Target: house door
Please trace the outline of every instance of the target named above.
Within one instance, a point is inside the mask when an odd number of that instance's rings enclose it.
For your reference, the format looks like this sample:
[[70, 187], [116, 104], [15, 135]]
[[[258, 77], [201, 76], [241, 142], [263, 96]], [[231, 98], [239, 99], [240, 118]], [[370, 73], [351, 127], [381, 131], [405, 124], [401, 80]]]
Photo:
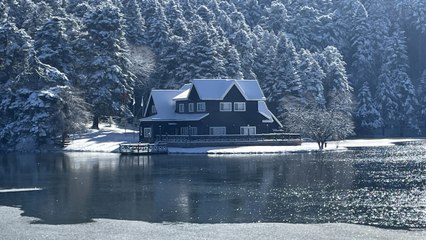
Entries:
[[240, 127], [240, 134], [243, 135], [255, 135], [256, 133], [256, 127], [254, 126], [243, 126], [245, 127]]

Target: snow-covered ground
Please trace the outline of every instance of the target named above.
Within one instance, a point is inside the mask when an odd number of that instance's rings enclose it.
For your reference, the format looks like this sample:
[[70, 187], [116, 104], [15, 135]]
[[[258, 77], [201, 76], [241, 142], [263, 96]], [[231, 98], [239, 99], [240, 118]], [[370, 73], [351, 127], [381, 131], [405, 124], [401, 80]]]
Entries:
[[[111, 126], [101, 125], [100, 130], [92, 130], [88, 133], [72, 136], [71, 144], [63, 149], [67, 151], [96, 152], [118, 152], [119, 144], [124, 143], [134, 143], [138, 141], [138, 131], [120, 128], [114, 125]], [[301, 152], [317, 151], [318, 147], [316, 143], [312, 142], [305, 142], [299, 146], [253, 146], [231, 147], [210, 147], [188, 148], [179, 148], [169, 147], [169, 153], [178, 154], [267, 154], [278, 153]], [[396, 142], [419, 141], [422, 139], [356, 139], [358, 140], [332, 141], [327, 143], [327, 148], [324, 150], [345, 150], [349, 147], [363, 147], [384, 146], [388, 146], [392, 145]]]
[[23, 212], [16, 208], [0, 206], [0, 239], [5, 240], [36, 239], [92, 239], [100, 239], [104, 240], [111, 239], [148, 239], [152, 240], [161, 239], [185, 240], [196, 239], [225, 239], [229, 240], [238, 239], [290, 239], [294, 240], [303, 239], [325, 239], [329, 240], [338, 239], [394, 239], [409, 240], [424, 239], [426, 231], [391, 230], [359, 225], [337, 223], [319, 224], [303, 224], [269, 223], [229, 224], [201, 224], [179, 223], [151, 223], [138, 221], [134, 221], [103, 219], [96, 219], [92, 222], [83, 224], [61, 225], [31, 224], [40, 219], [20, 216]]
[[121, 128], [114, 125], [107, 125], [101, 124], [99, 130], [92, 130], [92, 128], [89, 132], [82, 134], [71, 135], [71, 143], [63, 149], [66, 151], [93, 152], [118, 152], [119, 144], [124, 143], [133, 143], [138, 142], [139, 139], [138, 132], [134, 130]]

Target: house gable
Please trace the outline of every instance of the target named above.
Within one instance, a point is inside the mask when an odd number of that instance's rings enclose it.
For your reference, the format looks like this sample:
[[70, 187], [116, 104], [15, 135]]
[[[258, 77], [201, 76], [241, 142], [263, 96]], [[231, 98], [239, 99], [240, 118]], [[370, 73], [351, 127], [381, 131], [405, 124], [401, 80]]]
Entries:
[[148, 117], [154, 114], [151, 113], [152, 106], [154, 105], [153, 97], [152, 99], [152, 95], [151, 93], [149, 97], [144, 112], [143, 117]]
[[193, 85], [192, 87], [189, 94], [188, 99], [191, 101], [199, 101], [200, 99], [199, 95], [195, 87]]
[[222, 100], [225, 101], [230, 101], [237, 102], [235, 101], [241, 102], [245, 102], [246, 100], [242, 93], [241, 92], [236, 85], [233, 85], [226, 93]]

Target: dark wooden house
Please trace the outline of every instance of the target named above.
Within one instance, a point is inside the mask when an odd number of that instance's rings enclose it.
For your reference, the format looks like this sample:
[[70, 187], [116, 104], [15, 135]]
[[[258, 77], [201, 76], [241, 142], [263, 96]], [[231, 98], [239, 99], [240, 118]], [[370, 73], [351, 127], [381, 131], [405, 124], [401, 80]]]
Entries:
[[194, 80], [190, 83], [184, 85], [178, 90], [152, 90], [145, 108], [144, 114], [140, 124], [140, 140], [144, 142], [152, 142], [159, 136], [183, 135], [187, 136], [206, 135], [213, 135], [217, 136], [226, 135], [255, 135], [271, 133], [282, 128], [281, 124], [274, 115], [268, 108], [265, 101], [266, 100], [260, 87], [256, 80], [223, 80], [214, 79], [210, 80]]

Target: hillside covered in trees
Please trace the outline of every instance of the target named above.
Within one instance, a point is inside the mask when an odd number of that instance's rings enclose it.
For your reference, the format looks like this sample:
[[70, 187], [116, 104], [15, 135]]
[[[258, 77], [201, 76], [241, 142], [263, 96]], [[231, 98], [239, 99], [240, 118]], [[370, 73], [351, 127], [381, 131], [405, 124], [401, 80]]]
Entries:
[[29, 149], [51, 144], [56, 137], [82, 130], [90, 120], [95, 128], [100, 117], [114, 115], [130, 118], [139, 111], [133, 111], [132, 103], [138, 106], [142, 96], [146, 97], [151, 88], [176, 88], [193, 79], [216, 78], [258, 79], [272, 110], [284, 121], [293, 107], [307, 106], [317, 109], [325, 109], [336, 105], [354, 119], [357, 135], [395, 136], [426, 134], [426, 2], [422, 0], [274, 0], [88, 0], [4, 0], [0, 5], [0, 149]]

